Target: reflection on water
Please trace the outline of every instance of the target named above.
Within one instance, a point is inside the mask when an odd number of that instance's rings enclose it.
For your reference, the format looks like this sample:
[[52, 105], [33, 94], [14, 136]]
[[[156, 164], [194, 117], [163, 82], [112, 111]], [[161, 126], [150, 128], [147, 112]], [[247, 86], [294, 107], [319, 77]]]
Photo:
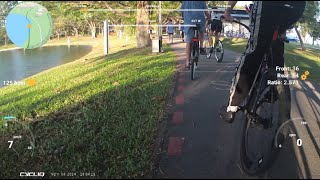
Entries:
[[61, 46], [43, 47], [35, 49], [29, 50], [19, 49], [15, 50], [1, 51], [0, 54], [0, 87], [3, 87], [4, 85], [3, 81], [18, 81], [30, 76], [36, 74], [40, 72], [66, 63], [71, 62], [82, 57], [90, 52], [92, 47], [90, 46], [79, 45], [77, 46]]

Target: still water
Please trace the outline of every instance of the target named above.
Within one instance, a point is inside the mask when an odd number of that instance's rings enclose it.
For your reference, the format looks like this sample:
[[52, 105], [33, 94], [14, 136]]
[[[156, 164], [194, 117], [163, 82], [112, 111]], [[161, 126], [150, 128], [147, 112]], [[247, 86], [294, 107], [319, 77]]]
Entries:
[[4, 87], [3, 81], [19, 81], [33, 75], [45, 70], [67, 63], [71, 62], [80, 58], [87, 54], [91, 51], [92, 47], [83, 45], [77, 45], [73, 46], [59, 46], [43, 47], [29, 50], [19, 49], [4, 51], [0, 51], [0, 87]]

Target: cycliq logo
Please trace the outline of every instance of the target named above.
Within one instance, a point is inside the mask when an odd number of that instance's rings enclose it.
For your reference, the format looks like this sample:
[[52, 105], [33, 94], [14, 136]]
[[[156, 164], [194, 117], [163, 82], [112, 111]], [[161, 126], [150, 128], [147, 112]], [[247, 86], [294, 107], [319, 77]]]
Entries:
[[43, 172], [20, 172], [20, 177], [44, 177], [45, 175], [45, 173]]

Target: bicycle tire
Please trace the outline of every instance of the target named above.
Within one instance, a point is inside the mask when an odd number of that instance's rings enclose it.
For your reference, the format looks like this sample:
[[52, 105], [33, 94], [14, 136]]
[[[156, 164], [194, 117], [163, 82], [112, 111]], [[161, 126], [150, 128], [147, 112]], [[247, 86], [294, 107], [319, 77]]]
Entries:
[[[242, 133], [241, 145], [240, 152], [240, 160], [242, 168], [247, 174], [252, 175], [260, 175], [266, 171], [272, 164], [278, 153], [280, 148], [274, 146], [274, 142], [275, 138], [280, 138], [275, 136], [278, 129], [282, 123], [290, 118], [291, 100], [289, 87], [281, 84], [274, 86], [266, 86], [259, 92], [256, 90], [253, 96], [261, 96], [263, 91], [269, 87], [274, 92], [276, 96], [278, 101], [279, 111], [277, 115], [279, 121], [275, 124], [275, 128], [272, 137], [271, 146], [269, 150], [269, 158], [265, 160], [264, 158], [262, 163], [263, 167], [259, 167], [259, 161], [263, 160], [259, 158], [259, 154], [255, 160], [258, 160], [255, 165], [251, 166], [254, 162], [252, 162], [254, 158], [250, 158], [251, 154], [248, 153], [248, 147], [250, 142], [247, 142], [248, 137], [248, 129], [250, 126], [252, 121], [248, 112], [245, 112], [245, 120], [243, 124]], [[265, 142], [259, 141], [260, 144]], [[265, 78], [263, 82], [267, 82]], [[275, 71], [269, 71], [273, 73]], [[271, 102], [273, 101], [271, 98]], [[286, 139], [282, 139], [283, 141]]]
[[191, 65], [191, 80], [194, 80], [195, 78], [195, 62], [193, 61]]
[[217, 55], [217, 51], [216, 50], [214, 51], [216, 60], [218, 62], [222, 62], [224, 54], [224, 52], [223, 43], [219, 40], [218, 42], [221, 49], [221, 54], [219, 58]]
[[206, 58], [209, 59], [211, 58], [212, 53], [210, 53], [210, 48], [211, 50], [210, 46], [209, 49], [208, 47], [206, 51], [207, 53]]
[[190, 61], [191, 65], [190, 63], [191, 73], [191, 80], [194, 80], [195, 78], [195, 64], [196, 50], [196, 46], [195, 42], [193, 43], [192, 44], [190, 54]]

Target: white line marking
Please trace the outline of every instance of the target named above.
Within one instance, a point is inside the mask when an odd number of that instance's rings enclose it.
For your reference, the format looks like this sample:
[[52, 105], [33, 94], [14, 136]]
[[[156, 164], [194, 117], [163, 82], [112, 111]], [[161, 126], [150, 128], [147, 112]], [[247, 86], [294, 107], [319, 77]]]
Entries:
[[[234, 73], [234, 71], [203, 71], [199, 70], [195, 72], [198, 73], [212, 73], [210, 72], [215, 73], [217, 73], [224, 72], [222, 73], [226, 72], [230, 73]], [[186, 72], [190, 73], [190, 71], [178, 71], [181, 72]]]
[[[81, 8], [80, 11], [107, 11], [116, 12], [114, 11], [122, 12], [126, 11], [130, 12], [133, 11], [137, 11], [137, 9], [93, 9]], [[162, 9], [162, 11], [170, 11], [168, 12], [173, 11], [210, 11], [210, 9]], [[149, 10], [147, 9], [149, 11], [159, 11], [159, 9], [157, 8], [150, 8]]]
[[[135, 24], [128, 24], [126, 25], [110, 25], [108, 26], [119, 27], [148, 27], [152, 26], [165, 27], [169, 26], [174, 27], [179, 27], [179, 25], [160, 25], [156, 24], [144, 25], [140, 24], [142, 25], [137, 24], [139, 25]], [[181, 27], [196, 27], [196, 25], [181, 25]]]

